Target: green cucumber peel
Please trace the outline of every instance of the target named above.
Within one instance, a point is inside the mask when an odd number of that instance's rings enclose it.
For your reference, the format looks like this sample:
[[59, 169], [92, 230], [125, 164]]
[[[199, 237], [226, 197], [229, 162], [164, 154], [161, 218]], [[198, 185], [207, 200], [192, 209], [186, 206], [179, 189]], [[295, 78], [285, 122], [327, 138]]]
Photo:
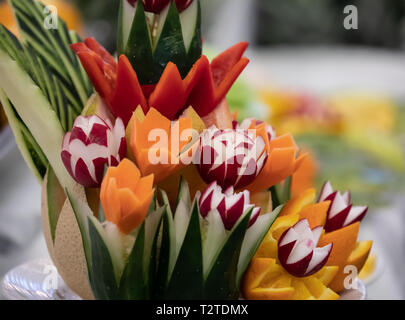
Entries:
[[115, 273], [114, 272], [114, 266], [110, 251], [107, 246], [101, 233], [100, 226], [97, 225], [98, 221], [94, 218], [88, 217], [89, 234], [91, 251], [92, 270], [91, 271], [92, 276], [90, 280], [93, 293], [96, 299], [101, 300], [112, 300], [119, 299], [119, 290]]
[[[180, 18], [182, 26], [183, 37], [185, 45], [187, 57], [186, 58], [186, 69], [190, 70], [196, 61], [201, 58], [202, 54], [202, 43], [201, 20], [201, 7], [200, 0], [198, 0], [193, 2], [187, 10], [180, 14]], [[194, 23], [193, 27], [189, 26]]]
[[202, 51], [201, 22], [201, 6], [199, 1], [195, 1], [183, 12], [180, 15], [173, 0], [161, 13], [157, 14], [145, 12], [142, 2], [138, 1], [134, 9], [126, 0], [121, 0], [119, 15], [118, 40], [118, 50], [119, 54], [124, 53], [128, 58], [137, 74], [139, 80], [141, 84], [156, 84], [159, 80], [164, 70], [169, 62], [175, 63], [182, 77], [185, 78], [193, 65], [201, 57]]
[[148, 284], [148, 278], [145, 273], [144, 264], [140, 262], [143, 261], [145, 253], [145, 223], [143, 223], [139, 231], [134, 245], [123, 272], [120, 282], [120, 293], [123, 299], [132, 300], [144, 300], [148, 299], [149, 295]]
[[34, 48], [36, 54], [42, 58], [47, 64], [55, 76], [66, 85], [67, 89], [73, 94], [76, 103], [73, 104], [83, 107], [87, 100], [93, 91], [91, 84], [88, 78], [85, 74], [79, 60], [71, 49], [70, 44], [81, 41], [80, 37], [73, 31], [68, 30], [65, 22], [61, 19], [57, 17], [57, 29], [44, 28], [44, 23], [49, 15], [43, 3], [32, 1], [28, 2], [24, 0], [9, 0], [15, 16], [23, 42], [28, 43]]
[[14, 134], [15, 139], [18, 147], [24, 159], [31, 171], [40, 183], [43, 180], [48, 164], [46, 157], [24, 124], [19, 117], [17, 113], [11, 104], [4, 91], [0, 89], [0, 104], [2, 105], [6, 115], [8, 119], [8, 122]]
[[208, 274], [207, 278], [204, 285], [204, 297], [207, 299], [238, 299], [239, 287], [237, 281], [237, 275], [238, 263], [241, 250], [252, 212], [254, 208], [251, 208], [242, 216], [230, 232], [224, 244], [215, 258], [214, 263]]
[[179, 13], [175, 3], [171, 0], [166, 19], [159, 37], [156, 42], [156, 46], [154, 50], [153, 55], [159, 78], [168, 63], [171, 62], [175, 64], [179, 70], [182, 77], [184, 78], [187, 74], [189, 70], [186, 70], [186, 50], [183, 38], [182, 29]]
[[197, 201], [195, 201], [190, 219], [188, 224], [187, 231], [183, 240], [173, 271], [170, 276], [168, 287], [166, 291], [166, 297], [172, 299], [188, 299], [186, 300], [202, 298], [203, 278], [203, 268], [202, 245], [199, 217], [200, 215]]
[[44, 94], [21, 66], [15, 61], [0, 47], [0, 74], [8, 76], [6, 77], [0, 77], [0, 88], [2, 88], [13, 105], [20, 118], [29, 130], [35, 140], [48, 159], [60, 182], [63, 188], [67, 188], [73, 191], [76, 184], [71, 177], [64, 166], [60, 158], [62, 147], [62, 141], [65, 132], [55, 112]]
[[158, 82], [154, 79], [155, 74], [150, 31], [147, 24], [145, 12], [141, 1], [138, 2], [131, 29], [128, 37], [128, 41], [125, 47], [125, 53], [135, 70], [136, 70], [139, 81], [143, 84], [149, 84]]
[[54, 172], [50, 166], [48, 166], [47, 174], [46, 179], [47, 177], [46, 186], [47, 199], [48, 213], [48, 218], [51, 236], [53, 243], [55, 240], [56, 229], [61, 211], [65, 202], [66, 198], [64, 191], [59, 182]]
[[237, 279], [236, 279], [238, 288], [242, 277], [254, 255], [268, 232], [276, 219], [282, 210], [283, 206], [278, 206], [273, 212], [265, 214], [260, 216], [254, 224], [247, 230], [242, 246], [241, 250], [238, 264]]
[[167, 287], [168, 277], [169, 264], [171, 258], [172, 244], [174, 240], [173, 229], [173, 225], [172, 214], [169, 206], [165, 204], [162, 222], [161, 235], [160, 248], [159, 252], [157, 256], [158, 261], [157, 268], [155, 289], [152, 296], [155, 299], [163, 299], [165, 296], [165, 291]]

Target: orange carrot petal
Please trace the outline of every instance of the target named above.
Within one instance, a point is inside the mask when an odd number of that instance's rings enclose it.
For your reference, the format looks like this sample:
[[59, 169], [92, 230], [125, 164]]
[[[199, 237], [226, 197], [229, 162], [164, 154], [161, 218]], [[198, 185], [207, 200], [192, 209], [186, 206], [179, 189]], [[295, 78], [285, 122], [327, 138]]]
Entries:
[[[135, 155], [137, 163], [144, 177], [153, 173], [154, 177], [155, 183], [159, 183], [182, 168], [183, 166], [181, 163], [177, 164], [173, 164], [171, 158], [171, 153], [166, 149], [156, 149], [153, 148], [149, 149], [145, 149], [141, 150]], [[159, 163], [152, 163], [150, 158], [156, 157], [155, 156], [161, 159], [163, 161]]]
[[118, 191], [120, 206], [121, 206], [122, 218], [126, 217], [130, 215], [136, 215], [139, 209], [140, 205], [140, 201], [135, 195], [133, 191], [127, 188], [120, 188]]
[[330, 256], [326, 265], [333, 266], [338, 266], [339, 270], [343, 269], [346, 263], [348, 258], [355, 247], [359, 231], [360, 221], [344, 228], [328, 233], [324, 234], [320, 239], [318, 246], [322, 247], [323, 246], [329, 243], [333, 243], [333, 247]]
[[317, 164], [315, 160], [308, 152], [299, 156], [295, 163], [295, 167], [294, 172], [292, 179], [291, 192], [292, 196], [298, 195], [305, 190], [314, 186], [315, 182], [316, 175], [317, 169]]
[[137, 205], [135, 212], [133, 214], [129, 214], [123, 217], [119, 223], [118, 224], [119, 229], [123, 232], [127, 234], [129, 233], [136, 228], [140, 226], [143, 222], [145, 220], [148, 208], [153, 195], [153, 192], [144, 196], [144, 201], [142, 202], [138, 202]]
[[280, 216], [295, 214], [299, 214], [305, 207], [312, 205], [315, 199], [315, 193], [316, 193], [315, 189], [311, 188], [306, 190], [297, 196], [288, 201], [284, 207]]
[[[116, 181], [114, 178], [108, 181], [108, 186], [104, 194], [100, 195], [100, 199], [102, 204], [107, 221], [110, 221], [116, 224], [120, 221], [121, 217], [121, 209], [120, 200], [118, 192], [118, 189], [116, 185]], [[105, 183], [103, 180], [103, 184]]]
[[294, 147], [297, 151], [298, 149], [298, 148], [292, 135], [290, 134], [285, 134], [283, 135], [278, 137], [274, 139], [270, 142], [270, 148], [272, 149], [277, 148], [281, 148]]
[[319, 226], [324, 226], [324, 225], [326, 221], [327, 212], [328, 210], [330, 205], [330, 201], [326, 201], [324, 202], [318, 203], [307, 207], [302, 210], [299, 215], [301, 220], [302, 219], [307, 219], [311, 229], [315, 228]]
[[292, 174], [294, 168], [295, 154], [295, 148], [284, 148], [282, 149], [273, 149], [270, 153], [269, 157], [266, 162], [264, 167], [261, 172], [252, 184], [247, 188], [253, 193], [258, 192], [266, 190], [272, 186], [282, 181], [288, 177]]
[[126, 159], [124, 159], [116, 169], [116, 170], [112, 171], [115, 178], [116, 178], [117, 182], [117, 187], [120, 188], [128, 188], [133, 192], [135, 191], [141, 175], [139, 170], [130, 160]]
[[[153, 129], [163, 130], [163, 131], [168, 139], [170, 132], [170, 128], [171, 124], [170, 120], [166, 118], [159, 112], [155, 109], [151, 108], [145, 117], [143, 121], [136, 119], [132, 126], [132, 130], [131, 139], [130, 143], [134, 154], [139, 150], [149, 148], [156, 144], [156, 143], [160, 141], [154, 141], [150, 135], [153, 134]], [[167, 144], [163, 147], [167, 148]], [[169, 141], [166, 142], [169, 143]]]
[[147, 195], [153, 188], [154, 179], [154, 175], [152, 174], [148, 176], [140, 179], [135, 189], [134, 188], [134, 193], [137, 195], [139, 199], [143, 199], [145, 195]]

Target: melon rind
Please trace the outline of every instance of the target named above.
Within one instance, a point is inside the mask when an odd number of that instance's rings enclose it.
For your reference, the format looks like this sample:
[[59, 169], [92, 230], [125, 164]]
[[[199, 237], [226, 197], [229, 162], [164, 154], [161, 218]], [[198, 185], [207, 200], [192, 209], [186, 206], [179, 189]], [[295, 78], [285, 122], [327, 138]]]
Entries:
[[[68, 287], [83, 299], [88, 300], [93, 300], [94, 298], [88, 278], [87, 267], [81, 235], [73, 210], [67, 198], [60, 213], [55, 233], [55, 242], [52, 241], [48, 212], [47, 186], [48, 180], [46, 175], [42, 187], [41, 206], [43, 231], [50, 256], [60, 275]], [[76, 193], [86, 201], [86, 196], [83, 188], [77, 187]]]

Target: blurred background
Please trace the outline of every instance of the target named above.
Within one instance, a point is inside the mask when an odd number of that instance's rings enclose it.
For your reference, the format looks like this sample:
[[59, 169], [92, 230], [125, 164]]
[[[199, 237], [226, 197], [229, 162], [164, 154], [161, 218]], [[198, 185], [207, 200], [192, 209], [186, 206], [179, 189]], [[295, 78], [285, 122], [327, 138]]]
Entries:
[[[271, 123], [278, 133], [292, 132], [301, 148], [312, 154], [312, 160], [306, 164], [308, 180], [319, 186], [326, 180], [330, 180], [335, 188], [352, 190], [354, 203], [358, 205], [370, 204], [370, 211], [362, 225], [361, 238], [375, 240], [373, 256], [369, 264], [368, 297], [372, 299], [405, 299], [405, 276], [402, 271], [405, 260], [405, 179], [405, 0], [202, 0], [205, 52], [210, 57], [239, 41], [250, 41], [250, 48], [247, 55], [251, 62], [241, 79], [235, 85], [228, 97], [231, 106], [241, 118], [255, 116]], [[4, 114], [0, 112], [0, 277], [12, 267], [28, 260], [47, 255], [40, 224], [40, 186], [25, 165], [13, 141], [12, 133], [7, 127]], [[47, 0], [43, 1], [57, 6], [59, 15], [84, 36], [93, 36], [114, 53], [115, 47], [115, 36], [118, 0]], [[0, 0], [0, 21], [16, 33], [12, 15], [5, 1]], [[357, 29], [345, 29], [344, 21], [348, 17], [345, 6], [356, 6], [358, 15]]]

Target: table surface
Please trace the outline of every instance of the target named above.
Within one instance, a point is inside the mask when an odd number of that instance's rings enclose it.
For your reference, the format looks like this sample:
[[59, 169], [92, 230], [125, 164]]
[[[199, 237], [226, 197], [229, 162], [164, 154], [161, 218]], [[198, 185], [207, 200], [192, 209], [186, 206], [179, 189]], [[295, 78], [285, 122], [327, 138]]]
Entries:
[[[287, 48], [280, 48], [267, 51], [251, 52], [255, 62], [247, 73], [253, 83], [265, 81], [281, 86], [306, 89], [316, 93], [324, 93], [343, 88], [377, 90], [400, 98], [404, 96], [405, 69], [398, 66], [404, 66], [405, 56], [390, 52], [379, 51], [371, 52], [363, 49], [347, 50], [340, 49], [294, 50]], [[28, 169], [18, 151], [14, 143], [10, 151], [0, 161], [0, 277], [13, 267], [30, 260], [48, 256], [44, 239], [41, 232], [40, 211], [40, 186]], [[371, 210], [361, 227], [360, 239], [374, 239], [374, 249], [384, 264], [384, 271], [381, 276], [367, 286], [368, 299], [405, 299], [405, 277], [402, 272], [405, 259], [405, 235], [403, 231], [405, 224], [405, 200], [403, 195], [397, 195], [391, 207], [376, 211]], [[329, 80], [322, 81], [318, 78], [325, 77]]]

